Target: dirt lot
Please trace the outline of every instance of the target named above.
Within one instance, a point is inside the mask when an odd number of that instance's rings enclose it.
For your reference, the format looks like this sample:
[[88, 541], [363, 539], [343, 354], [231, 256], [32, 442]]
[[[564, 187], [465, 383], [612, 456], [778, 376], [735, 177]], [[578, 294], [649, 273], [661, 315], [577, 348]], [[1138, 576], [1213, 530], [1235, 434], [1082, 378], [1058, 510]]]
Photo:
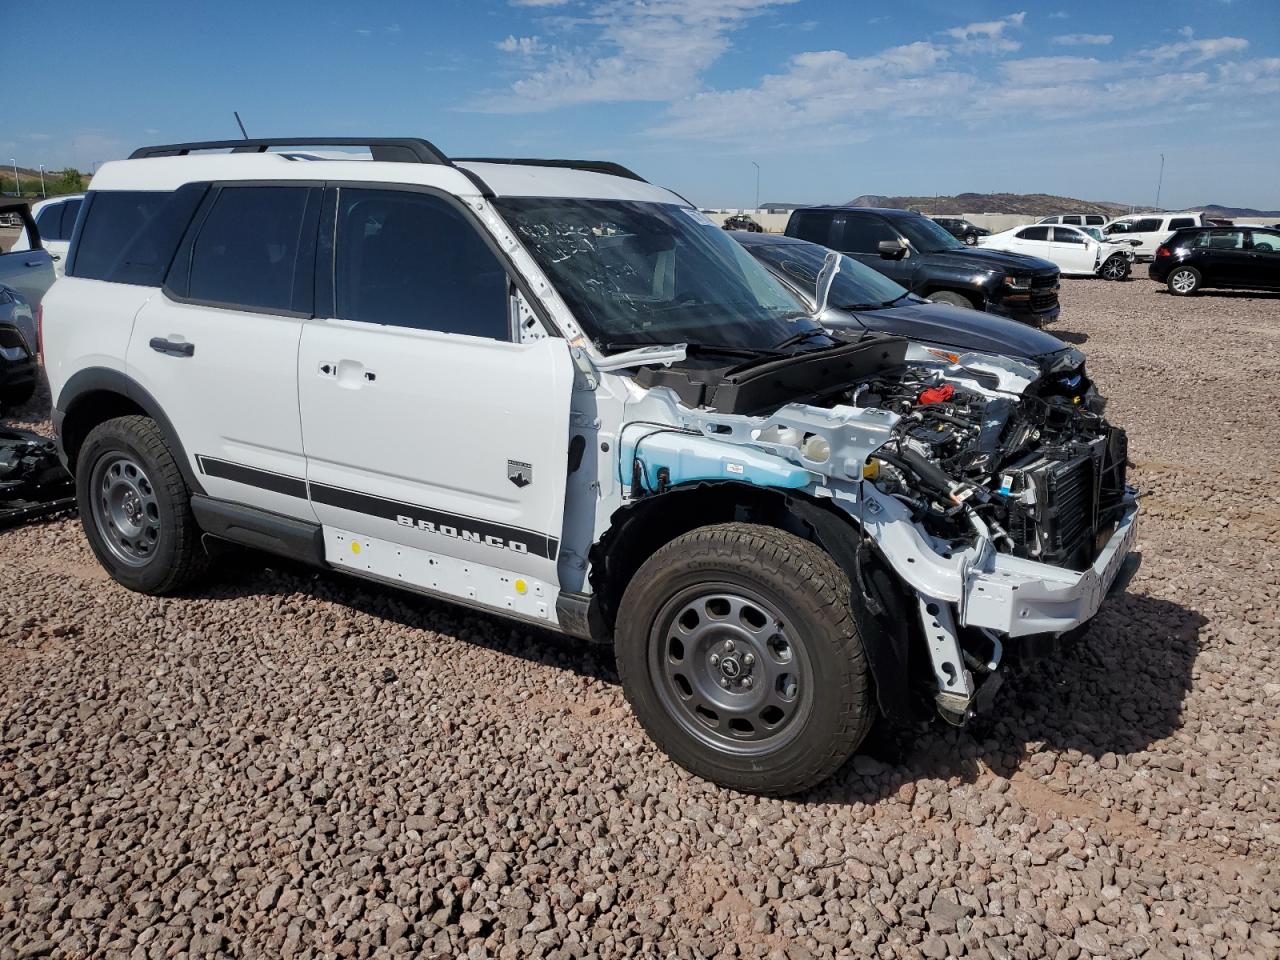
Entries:
[[[379, 952], [448, 957], [728, 956], [1189, 957], [1276, 958], [1280, 942], [1280, 298], [1237, 294], [1173, 300], [1145, 279], [1123, 284], [1069, 280], [1057, 332], [1086, 349], [1117, 421], [1130, 427], [1136, 481], [1145, 489], [1141, 572], [1076, 648], [1010, 678], [987, 720], [961, 732], [938, 728], [886, 737], [813, 794], [789, 802], [731, 794], [685, 775], [651, 746], [626, 708], [609, 655], [461, 609], [254, 559], [228, 567], [200, 593], [164, 601], [131, 594], [106, 579], [70, 518], [0, 535], [0, 956], [366, 956]], [[17, 419], [40, 421], [36, 404]]]

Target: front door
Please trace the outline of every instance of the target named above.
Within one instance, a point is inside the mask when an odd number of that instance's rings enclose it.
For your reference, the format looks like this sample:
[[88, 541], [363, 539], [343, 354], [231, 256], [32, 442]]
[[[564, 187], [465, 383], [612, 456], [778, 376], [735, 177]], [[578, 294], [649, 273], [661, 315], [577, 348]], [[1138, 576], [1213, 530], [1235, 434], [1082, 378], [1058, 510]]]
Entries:
[[15, 244], [13, 251], [5, 251], [0, 247], [0, 283], [18, 291], [34, 309], [41, 301], [44, 294], [56, 278], [54, 264], [51, 255], [39, 245], [35, 250], [23, 241], [23, 237], [31, 237], [34, 232], [34, 222], [25, 203], [0, 204], [0, 212], [17, 214], [23, 222], [24, 232]]
[[1093, 244], [1087, 242], [1085, 234], [1073, 228], [1059, 226], [1052, 228], [1052, 237], [1048, 259], [1057, 264], [1062, 273], [1082, 275], [1089, 275], [1093, 273], [1097, 256]]
[[304, 185], [215, 187], [196, 217], [164, 289], [148, 300], [135, 319], [127, 357], [128, 373], [158, 401], [181, 438], [195, 474], [208, 495], [300, 519], [315, 519], [307, 499], [298, 400], [297, 357], [304, 319], [310, 315], [313, 292], [315, 238], [322, 190]]
[[913, 289], [913, 277], [916, 264], [910, 251], [900, 259], [882, 257], [879, 251], [879, 242], [884, 241], [901, 242], [901, 237], [888, 222], [876, 215], [851, 212], [836, 215], [833, 224], [831, 247], [852, 257], [894, 280], [907, 289]]
[[[327, 547], [342, 552], [329, 542], [338, 530], [353, 553], [361, 550], [360, 536], [404, 547], [392, 558], [368, 558], [367, 571], [455, 595], [473, 588], [472, 600], [494, 604], [502, 590], [465, 564], [530, 576], [546, 584], [557, 585], [556, 562], [564, 509], [573, 367], [566, 341], [554, 337], [530, 343], [513, 342], [509, 278], [506, 268], [457, 201], [425, 190], [344, 186], [330, 191], [334, 227], [332, 308], [328, 318], [306, 323], [301, 342], [299, 393], [310, 493], [316, 515], [327, 528]], [[451, 581], [443, 558], [462, 561]], [[521, 613], [523, 599], [516, 596], [511, 607]]]

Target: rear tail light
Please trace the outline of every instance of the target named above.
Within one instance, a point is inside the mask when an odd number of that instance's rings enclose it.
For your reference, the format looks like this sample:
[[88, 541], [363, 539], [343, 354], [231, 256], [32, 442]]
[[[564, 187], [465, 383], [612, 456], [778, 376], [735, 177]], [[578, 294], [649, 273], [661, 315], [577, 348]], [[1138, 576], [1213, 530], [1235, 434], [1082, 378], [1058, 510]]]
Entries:
[[1157, 249], [1155, 254], [1156, 258], [1162, 258], [1171, 256], [1171, 249], [1166, 245], [1161, 244]]
[[40, 357], [42, 363], [43, 361], [43, 304], [39, 304], [36, 308], [37, 347], [37, 352]]

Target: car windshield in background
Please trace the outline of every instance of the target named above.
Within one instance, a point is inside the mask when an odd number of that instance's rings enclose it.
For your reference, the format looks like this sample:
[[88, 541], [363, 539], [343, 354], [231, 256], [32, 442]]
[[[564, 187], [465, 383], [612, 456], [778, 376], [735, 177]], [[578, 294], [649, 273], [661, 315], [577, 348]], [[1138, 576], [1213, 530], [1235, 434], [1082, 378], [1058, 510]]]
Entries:
[[613, 342], [673, 343], [686, 341], [704, 344], [765, 350], [807, 328], [821, 329], [802, 310], [792, 294], [730, 237], [699, 212], [681, 206], [644, 202], [546, 198], [498, 198], [495, 203], [592, 339], [601, 345]]
[[937, 253], [947, 250], [966, 249], [965, 244], [935, 222], [925, 217], [905, 217], [893, 223], [920, 253]]
[[1096, 227], [1088, 226], [1079, 228], [1090, 237], [1097, 241], [1102, 242], [1105, 238], [1100, 229]]
[[[838, 309], [869, 308], [882, 306], [903, 296], [908, 292], [895, 282], [850, 257], [841, 255], [840, 268], [833, 281], [827, 304]], [[782, 272], [810, 297], [816, 297], [817, 277], [824, 264], [824, 257], [829, 251], [815, 244], [801, 243], [763, 243], [750, 247], [754, 255]]]

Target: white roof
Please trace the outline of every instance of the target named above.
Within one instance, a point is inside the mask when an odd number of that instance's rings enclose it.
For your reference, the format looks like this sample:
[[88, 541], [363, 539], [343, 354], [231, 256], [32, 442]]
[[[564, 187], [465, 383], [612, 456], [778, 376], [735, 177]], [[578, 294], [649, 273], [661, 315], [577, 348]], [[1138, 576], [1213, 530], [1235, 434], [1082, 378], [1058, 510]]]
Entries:
[[186, 183], [221, 180], [258, 180], [357, 181], [431, 186], [459, 196], [479, 196], [479, 188], [457, 167], [463, 167], [479, 175], [497, 196], [564, 197], [642, 201], [685, 205], [685, 201], [666, 189], [628, 178], [569, 168], [475, 162], [452, 165], [376, 161], [365, 159], [293, 159], [297, 154], [267, 153], [197, 153], [188, 155], [112, 161], [102, 165], [90, 183], [90, 190], [174, 190]]

